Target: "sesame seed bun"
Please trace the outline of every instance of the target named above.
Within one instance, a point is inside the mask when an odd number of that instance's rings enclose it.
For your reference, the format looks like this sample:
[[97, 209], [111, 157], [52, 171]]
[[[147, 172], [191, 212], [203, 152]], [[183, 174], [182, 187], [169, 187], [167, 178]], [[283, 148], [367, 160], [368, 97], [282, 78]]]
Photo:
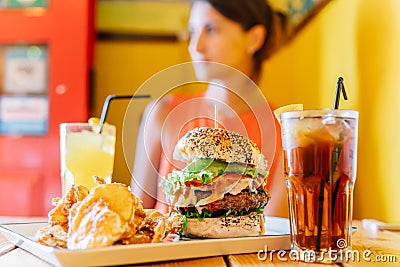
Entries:
[[201, 221], [195, 218], [188, 218], [186, 227], [182, 234], [193, 237], [214, 238], [230, 238], [234, 237], [257, 236], [264, 234], [264, 218], [262, 214], [251, 213], [247, 215], [241, 216], [232, 216], [213, 218], [206, 218]]
[[175, 147], [174, 154], [174, 159], [186, 162], [191, 162], [198, 158], [208, 158], [220, 160], [230, 163], [237, 163], [250, 164], [260, 169], [266, 169], [267, 163], [256, 144], [251, 140], [237, 133], [220, 128], [200, 127], [187, 132], [179, 141]]

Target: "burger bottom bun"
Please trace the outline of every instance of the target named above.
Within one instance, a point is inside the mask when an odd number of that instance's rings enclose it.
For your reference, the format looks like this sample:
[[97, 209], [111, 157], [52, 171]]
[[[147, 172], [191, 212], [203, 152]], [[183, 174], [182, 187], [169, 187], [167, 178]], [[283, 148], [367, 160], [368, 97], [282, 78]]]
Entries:
[[263, 214], [251, 213], [252, 214], [241, 216], [236, 216], [232, 215], [222, 218], [206, 218], [201, 221], [196, 218], [188, 218], [186, 227], [183, 232], [183, 234], [192, 237], [215, 238], [228, 238], [250, 236], [258, 236], [264, 234], [264, 219]]

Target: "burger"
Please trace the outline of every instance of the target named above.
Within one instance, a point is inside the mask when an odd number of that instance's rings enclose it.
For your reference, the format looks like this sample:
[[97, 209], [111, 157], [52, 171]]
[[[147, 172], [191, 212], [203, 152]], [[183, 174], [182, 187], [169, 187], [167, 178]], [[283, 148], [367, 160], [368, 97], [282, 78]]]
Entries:
[[185, 216], [185, 223], [183, 234], [191, 237], [220, 238], [247, 236], [256, 236], [264, 234], [264, 220], [263, 211], [270, 198], [269, 194], [266, 188], [266, 180], [268, 175], [266, 159], [253, 141], [237, 133], [219, 128], [200, 127], [187, 132], [176, 144], [174, 152], [174, 159], [187, 162], [187, 166], [181, 170], [174, 170], [166, 176], [162, 178], [160, 184], [166, 195], [167, 201], [173, 209]]

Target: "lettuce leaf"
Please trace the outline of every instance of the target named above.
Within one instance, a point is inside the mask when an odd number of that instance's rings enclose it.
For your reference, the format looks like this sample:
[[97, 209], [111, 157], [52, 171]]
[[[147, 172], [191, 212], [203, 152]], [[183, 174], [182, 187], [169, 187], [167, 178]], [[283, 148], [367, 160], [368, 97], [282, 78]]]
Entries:
[[207, 184], [211, 183], [214, 178], [225, 173], [239, 173], [245, 176], [249, 176], [255, 178], [260, 174], [264, 177], [268, 176], [268, 171], [259, 169], [241, 164], [235, 163], [228, 163], [218, 160], [199, 158], [190, 164], [180, 171], [174, 170], [167, 177], [168, 181], [174, 183], [179, 183], [183, 185], [187, 182], [194, 180], [200, 181], [203, 184]]
[[[204, 208], [200, 214], [197, 209], [192, 210], [183, 212], [182, 215], [187, 218], [196, 218], [201, 221], [203, 221], [205, 217], [206, 218], [221, 217], [226, 217], [229, 215], [241, 216], [249, 214], [253, 212], [255, 212], [258, 214], [263, 214], [264, 210], [264, 207], [261, 208], [253, 209], [247, 211], [245, 210], [240, 211], [234, 210], [226, 210], [223, 214], [218, 216], [214, 216], [212, 210], [211, 212], [205, 209]], [[218, 212], [220, 213], [220, 209]]]

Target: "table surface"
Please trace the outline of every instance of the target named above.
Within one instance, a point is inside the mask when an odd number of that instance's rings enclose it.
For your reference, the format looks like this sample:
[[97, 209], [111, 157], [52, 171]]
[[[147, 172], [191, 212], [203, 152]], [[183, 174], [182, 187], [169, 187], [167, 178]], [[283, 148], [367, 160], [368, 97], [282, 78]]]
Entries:
[[[359, 258], [356, 257], [345, 263], [337, 264], [332, 266], [343, 266], [347, 267], [352, 266], [400, 266], [400, 232], [384, 231], [371, 231], [362, 227], [361, 221], [354, 221], [353, 225], [357, 227], [357, 232], [353, 235], [352, 244], [353, 249], [358, 251]], [[289, 250], [280, 252], [263, 254], [249, 254], [229, 255], [205, 258], [154, 263], [139, 266], [169, 266], [173, 267], [186, 266], [250, 266], [307, 266], [307, 264], [290, 260], [289, 255]], [[37, 257], [9, 243], [7, 239], [0, 234], [0, 266], [11, 266], [15, 267], [22, 266], [36, 266], [41, 267], [52, 266]], [[21, 222], [38, 221], [38, 218], [4, 217], [0, 217], [0, 223], [13, 222]], [[316, 267], [321, 266], [330, 266], [326, 264], [309, 264]]]

